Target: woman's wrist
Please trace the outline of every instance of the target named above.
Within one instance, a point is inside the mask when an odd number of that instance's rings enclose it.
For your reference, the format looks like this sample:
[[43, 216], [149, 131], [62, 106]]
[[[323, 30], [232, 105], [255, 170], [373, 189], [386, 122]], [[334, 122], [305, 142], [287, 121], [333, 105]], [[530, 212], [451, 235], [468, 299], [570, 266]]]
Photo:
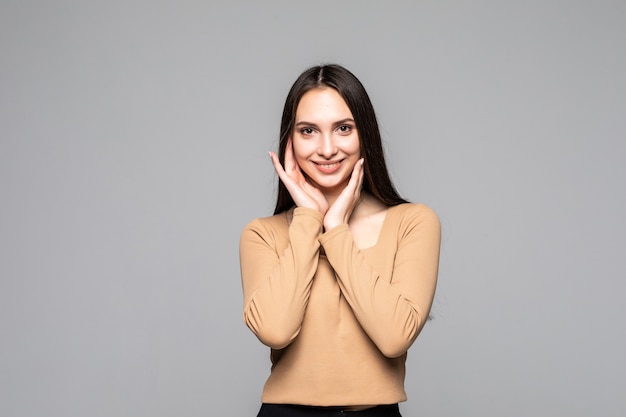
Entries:
[[323, 223], [325, 232], [326, 231], [328, 231], [334, 228], [343, 224], [347, 224], [347, 222], [338, 220], [339, 219], [327, 219], [325, 218]]

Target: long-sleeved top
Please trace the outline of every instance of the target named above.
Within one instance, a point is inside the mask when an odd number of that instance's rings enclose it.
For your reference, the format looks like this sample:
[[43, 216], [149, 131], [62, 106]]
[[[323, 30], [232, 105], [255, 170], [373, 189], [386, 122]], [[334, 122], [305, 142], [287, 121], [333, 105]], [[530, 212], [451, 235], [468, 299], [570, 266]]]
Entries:
[[244, 321], [260, 341], [271, 348], [272, 369], [263, 391], [262, 402], [324, 406], [340, 406], [389, 404], [407, 400], [404, 385], [406, 355], [408, 350], [427, 320], [434, 295], [437, 278], [440, 242], [440, 223], [435, 213], [425, 205], [407, 203], [388, 208], [376, 245], [363, 249], [357, 249], [348, 225], [343, 224], [324, 232], [321, 213], [307, 208], [294, 208], [292, 217], [286, 212], [269, 217], [252, 220], [243, 230], [240, 241], [240, 257], [244, 299]]

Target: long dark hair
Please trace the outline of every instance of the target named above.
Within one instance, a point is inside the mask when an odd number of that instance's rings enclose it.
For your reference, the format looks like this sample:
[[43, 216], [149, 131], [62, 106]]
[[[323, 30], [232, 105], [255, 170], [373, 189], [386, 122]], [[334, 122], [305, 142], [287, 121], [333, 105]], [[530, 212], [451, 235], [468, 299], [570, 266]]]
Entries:
[[[279, 149], [278, 154], [280, 161], [283, 166], [286, 146], [289, 138], [293, 132], [296, 111], [300, 100], [305, 93], [312, 89], [322, 87], [329, 87], [335, 89], [342, 97], [353, 115], [360, 141], [360, 153], [364, 160], [364, 171], [363, 190], [368, 192], [388, 206], [392, 206], [407, 202], [397, 192], [389, 176], [385, 161], [381, 137], [374, 109], [369, 97], [362, 83], [349, 71], [340, 65], [330, 64], [311, 67], [302, 73], [292, 86], [287, 96], [281, 120]], [[274, 215], [289, 209], [295, 205], [294, 201], [285, 186], [279, 179], [277, 200]]]

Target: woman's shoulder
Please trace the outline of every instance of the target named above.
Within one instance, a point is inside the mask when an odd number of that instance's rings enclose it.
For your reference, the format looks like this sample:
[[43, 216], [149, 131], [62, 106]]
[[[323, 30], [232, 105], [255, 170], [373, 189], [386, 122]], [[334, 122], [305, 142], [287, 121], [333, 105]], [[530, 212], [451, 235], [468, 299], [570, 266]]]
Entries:
[[400, 238], [404, 238], [410, 236], [433, 236], [433, 239], [441, 233], [441, 226], [439, 218], [433, 209], [422, 203], [405, 203], [391, 207], [388, 212], [389, 226], [393, 231], [394, 229]]
[[397, 218], [412, 218], [416, 219], [429, 220], [439, 222], [438, 217], [435, 211], [424, 203], [402, 203], [389, 208], [388, 215]]
[[282, 212], [271, 216], [261, 217], [256, 218], [250, 221], [244, 228], [243, 232], [249, 231], [253, 231], [260, 234], [269, 233], [273, 233], [282, 231], [288, 229], [288, 212]]

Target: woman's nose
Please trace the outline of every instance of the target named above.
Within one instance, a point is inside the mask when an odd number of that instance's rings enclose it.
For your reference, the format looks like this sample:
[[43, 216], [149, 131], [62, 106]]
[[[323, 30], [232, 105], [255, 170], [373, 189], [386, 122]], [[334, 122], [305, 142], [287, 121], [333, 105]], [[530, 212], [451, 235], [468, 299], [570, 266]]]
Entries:
[[323, 134], [321, 140], [320, 146], [318, 152], [318, 153], [326, 158], [330, 158], [337, 153], [337, 148], [334, 139], [331, 134]]

